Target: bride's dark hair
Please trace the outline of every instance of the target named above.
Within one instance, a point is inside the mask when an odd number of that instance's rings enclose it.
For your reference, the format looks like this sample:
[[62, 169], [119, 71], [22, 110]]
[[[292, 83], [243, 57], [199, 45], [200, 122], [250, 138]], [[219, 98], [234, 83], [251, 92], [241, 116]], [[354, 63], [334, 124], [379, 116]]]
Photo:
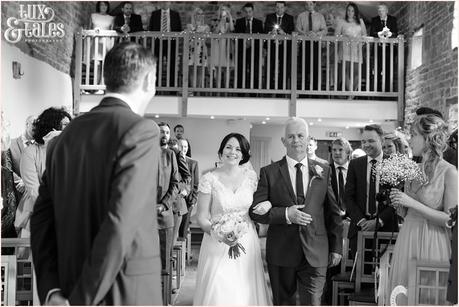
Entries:
[[240, 160], [239, 165], [242, 165], [248, 162], [250, 158], [250, 145], [248, 141], [242, 134], [236, 133], [230, 133], [224, 137], [220, 145], [218, 152], [219, 157], [221, 157], [224, 148], [228, 142], [231, 138], [235, 138], [238, 142], [241, 149], [242, 157], [241, 162]]

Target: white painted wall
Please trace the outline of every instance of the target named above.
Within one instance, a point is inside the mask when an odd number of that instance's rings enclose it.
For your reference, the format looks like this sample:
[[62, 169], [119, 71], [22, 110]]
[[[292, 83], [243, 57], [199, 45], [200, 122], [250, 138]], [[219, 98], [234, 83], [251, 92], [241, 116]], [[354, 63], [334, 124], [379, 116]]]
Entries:
[[[167, 117], [161, 117], [159, 118], [152, 118], [157, 122], [163, 121], [169, 124], [172, 130], [176, 124], [180, 124], [184, 126], [185, 130], [185, 137], [190, 141], [192, 149], [192, 158], [198, 161], [200, 173], [202, 174], [207, 171], [214, 168], [215, 162], [219, 161], [217, 153], [222, 139], [223, 137], [232, 132], [242, 133], [249, 141], [250, 133], [250, 122], [241, 120], [239, 121], [230, 121], [219, 119], [206, 119]], [[174, 137], [174, 133], [171, 130], [171, 137]]]
[[[48, 64], [31, 57], [20, 50], [2, 41], [1, 60], [1, 107], [5, 117], [10, 123], [9, 132], [11, 137], [13, 138], [21, 134], [24, 130], [26, 118], [30, 115], [38, 115], [45, 109], [52, 106], [65, 106], [72, 114], [72, 82], [70, 76], [59, 71]], [[21, 79], [13, 79], [12, 70], [12, 61], [20, 62], [24, 73]]]

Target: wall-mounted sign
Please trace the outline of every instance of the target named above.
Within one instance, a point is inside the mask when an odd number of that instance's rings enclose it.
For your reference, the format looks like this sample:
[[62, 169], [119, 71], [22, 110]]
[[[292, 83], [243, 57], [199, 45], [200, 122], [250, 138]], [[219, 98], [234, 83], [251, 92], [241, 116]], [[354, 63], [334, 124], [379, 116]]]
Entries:
[[342, 135], [344, 134], [340, 131], [327, 131], [326, 134], [327, 137], [336, 138], [344, 136]]

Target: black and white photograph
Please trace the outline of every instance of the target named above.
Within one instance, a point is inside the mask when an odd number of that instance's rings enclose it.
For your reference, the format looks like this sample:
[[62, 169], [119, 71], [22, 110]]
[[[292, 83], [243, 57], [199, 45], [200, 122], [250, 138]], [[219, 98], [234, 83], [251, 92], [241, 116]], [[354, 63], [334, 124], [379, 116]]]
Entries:
[[457, 169], [459, 2], [453, 1], [100, 1], [0, 1], [1, 10], [1, 270], [1, 306], [43, 305], [234, 306], [458, 305], [457, 239], [458, 175]]

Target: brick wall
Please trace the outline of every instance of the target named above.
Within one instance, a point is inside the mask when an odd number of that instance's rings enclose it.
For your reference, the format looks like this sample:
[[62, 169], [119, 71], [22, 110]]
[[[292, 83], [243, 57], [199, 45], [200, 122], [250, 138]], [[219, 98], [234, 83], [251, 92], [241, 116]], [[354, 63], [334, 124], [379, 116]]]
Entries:
[[[65, 35], [62, 40], [53, 42], [25, 42], [24, 39], [15, 44], [8, 43], [2, 35], [2, 43], [7, 43], [15, 46], [25, 53], [37, 59], [45, 62], [62, 72], [73, 75], [74, 43], [74, 34], [79, 27], [88, 23], [90, 14], [93, 10], [94, 2], [57, 2], [47, 1], [43, 2], [37, 1], [28, 4], [45, 4], [54, 9], [55, 15], [53, 22], [64, 24]], [[7, 1], [2, 1], [1, 9], [2, 21], [1, 25], [3, 34], [7, 27], [6, 21], [10, 17], [19, 17], [19, 4], [27, 5], [27, 2]]]
[[[453, 25], [454, 1], [419, 2], [411, 2], [402, 4], [396, 14], [401, 32], [405, 34], [408, 45], [415, 31], [423, 26], [423, 48], [422, 65], [412, 71], [407, 64], [405, 80], [405, 122], [409, 123], [413, 118], [415, 109], [421, 106], [427, 106], [441, 111], [443, 115], [451, 120], [451, 126], [457, 127], [458, 67], [458, 50], [451, 48], [451, 34]], [[406, 56], [410, 50], [407, 45]]]

